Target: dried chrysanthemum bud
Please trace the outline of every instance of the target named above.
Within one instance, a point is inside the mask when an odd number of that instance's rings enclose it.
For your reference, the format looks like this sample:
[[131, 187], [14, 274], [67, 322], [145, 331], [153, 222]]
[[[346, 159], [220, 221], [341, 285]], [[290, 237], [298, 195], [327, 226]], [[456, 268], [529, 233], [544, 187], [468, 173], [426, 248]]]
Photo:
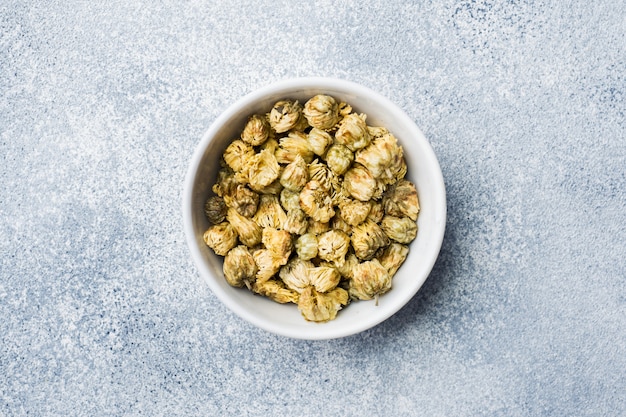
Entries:
[[277, 179], [267, 186], [263, 187], [254, 187], [251, 183], [250, 185], [253, 190], [260, 194], [279, 195], [283, 188], [278, 178]]
[[410, 243], [411, 241], [415, 239], [417, 232], [417, 223], [408, 217], [398, 217], [387, 215], [382, 218], [381, 227], [385, 234], [391, 239], [399, 243], [406, 244]]
[[368, 219], [373, 221], [375, 223], [380, 223], [385, 213], [384, 210], [383, 205], [381, 201], [370, 201], [371, 208], [367, 217]]
[[387, 214], [398, 217], [408, 217], [415, 222], [417, 219], [420, 207], [416, 189], [414, 185], [408, 180], [402, 179], [388, 189], [383, 196], [382, 204], [386, 213]]
[[354, 153], [344, 145], [338, 144], [333, 144], [328, 150], [325, 155], [325, 159], [328, 166], [336, 175], [343, 175], [348, 169], [354, 160]]
[[204, 207], [204, 211], [207, 218], [211, 224], [218, 224], [224, 221], [226, 216], [226, 212], [227, 208], [222, 197], [216, 195], [209, 198], [207, 200]]
[[379, 126], [368, 126], [367, 128], [372, 140], [372, 141], [376, 139], [384, 136], [389, 134], [390, 133], [387, 128]]
[[250, 157], [247, 167], [247, 178], [252, 188], [257, 189], [261, 189], [268, 186], [278, 178], [280, 173], [280, 166], [273, 153], [268, 150], [264, 150]]
[[289, 257], [293, 248], [292, 237], [290, 233], [284, 230], [280, 230], [270, 227], [265, 227], [262, 232], [262, 244], [275, 255], [276, 255], [277, 259], [280, 264], [285, 264]]
[[301, 235], [305, 233], [308, 227], [308, 221], [306, 215], [299, 207], [294, 209], [287, 212], [287, 218], [283, 226], [283, 229], [289, 232], [294, 234]]
[[276, 195], [264, 194], [260, 196], [260, 202], [256, 213], [253, 218], [253, 219], [260, 227], [265, 228], [269, 227], [279, 229], [285, 223], [287, 216], [280, 204]]
[[314, 220], [322, 222], [327, 222], [334, 216], [335, 212], [333, 208], [332, 201], [328, 191], [317, 181], [309, 181], [300, 193], [300, 205], [304, 212]]
[[296, 241], [295, 246], [298, 257], [303, 260], [308, 260], [312, 259], [316, 257], [318, 253], [318, 239], [316, 234], [312, 233], [305, 233], [299, 237]]
[[305, 186], [309, 179], [309, 171], [306, 163], [300, 155], [296, 155], [293, 161], [288, 164], [283, 171], [280, 177], [280, 182], [283, 187], [291, 191], [300, 191]]
[[252, 252], [252, 255], [257, 266], [256, 281], [259, 282], [263, 282], [268, 280], [278, 273], [280, 267], [284, 264], [283, 259], [268, 249], [257, 249]]
[[395, 242], [393, 242], [388, 246], [387, 246], [377, 258], [380, 262], [387, 270], [389, 275], [392, 277], [396, 274], [397, 271], [403, 263], [408, 255], [409, 247]]
[[245, 283], [248, 287], [252, 281], [254, 282], [257, 271], [257, 266], [247, 247], [243, 245], [239, 245], [228, 252], [225, 257], [223, 267], [223, 271], [226, 279], [229, 284], [234, 287], [243, 287]]
[[344, 102], [340, 102], [339, 105], [339, 112], [340, 118], [344, 117], [352, 112], [352, 108], [349, 104]]
[[265, 281], [256, 281], [252, 288], [253, 292], [269, 298], [274, 301], [282, 304], [290, 302], [296, 304], [298, 301], [298, 293], [285, 287], [284, 283], [282, 281], [274, 279], [270, 279]]
[[245, 167], [246, 163], [256, 154], [252, 146], [238, 139], [233, 141], [225, 150], [223, 156], [224, 160], [228, 165], [231, 168], [236, 172], [242, 171]]
[[314, 153], [308, 141], [306, 134], [298, 131], [289, 132], [288, 136], [281, 138], [279, 142], [279, 148], [275, 151], [276, 158], [279, 163], [286, 164], [293, 162], [298, 155], [302, 157], [306, 163], [310, 163], [312, 161]]
[[339, 213], [346, 223], [352, 226], [355, 226], [363, 222], [367, 218], [372, 206], [370, 202], [365, 202], [357, 200], [349, 199], [341, 202], [339, 206]]
[[318, 235], [318, 255], [321, 259], [332, 262], [339, 265], [343, 264], [345, 261], [345, 257], [350, 246], [350, 237], [344, 232], [336, 230], [331, 230]]
[[317, 159], [308, 165], [309, 179], [312, 181], [317, 181], [323, 188], [331, 193], [335, 190], [339, 189], [340, 185], [339, 178], [329, 169], [327, 165]]
[[326, 95], [316, 95], [306, 102], [304, 108], [303, 112], [309, 123], [314, 128], [326, 130], [333, 128], [339, 122], [339, 106], [337, 102], [333, 97]]
[[280, 193], [280, 203], [284, 210], [291, 211], [296, 209], [300, 209], [300, 192], [291, 191], [291, 190], [284, 188]]
[[311, 285], [309, 270], [315, 266], [310, 261], [297, 258], [293, 258], [286, 265], [280, 268], [279, 276], [286, 286], [287, 287], [299, 293], [301, 293], [306, 287]]
[[385, 293], [391, 289], [392, 279], [387, 270], [376, 258], [370, 261], [366, 261], [355, 266], [352, 279], [350, 280], [349, 293], [352, 298], [363, 300], [369, 300], [375, 298]]
[[343, 118], [335, 135], [335, 139], [337, 143], [345, 145], [353, 152], [363, 148], [369, 144], [371, 139], [367, 127], [365, 120], [365, 115], [352, 113]]
[[262, 232], [260, 227], [253, 220], [239, 214], [238, 211], [233, 208], [229, 208], [227, 212], [227, 219], [237, 233], [241, 242], [248, 247], [253, 247], [261, 242]]
[[309, 218], [308, 224], [307, 233], [311, 233], [317, 235], [318, 235], [327, 231], [330, 230], [330, 224], [329, 222], [325, 222], [317, 221], [311, 218]]
[[328, 133], [322, 130], [314, 128], [308, 133], [308, 138], [311, 148], [316, 155], [320, 156], [324, 155], [329, 146], [333, 143], [333, 137]]
[[340, 213], [336, 212], [335, 216], [331, 219], [330, 224], [331, 229], [343, 232], [349, 236], [352, 232], [352, 226], [345, 222]]
[[272, 137], [269, 137], [264, 143], [259, 146], [259, 151], [266, 150], [270, 151], [271, 153], [275, 153], [279, 147], [279, 144], [277, 140]]
[[307, 321], [320, 322], [326, 322], [335, 319], [338, 311], [344, 306], [348, 304], [349, 300], [348, 294], [343, 288], [336, 288], [327, 293], [319, 293], [314, 287], [309, 286], [300, 294], [298, 302], [298, 308], [303, 316]]
[[367, 146], [356, 152], [355, 157], [356, 162], [366, 167], [374, 177], [378, 178], [383, 176], [391, 164], [394, 153], [401, 152], [401, 148], [397, 147], [396, 138], [389, 134], [383, 138], [390, 138], [388, 139], [378, 138], [373, 141]]
[[237, 244], [237, 230], [228, 222], [223, 222], [221, 223], [210, 227], [203, 233], [203, 238], [207, 246], [209, 246], [217, 255], [224, 256]]
[[376, 179], [372, 175], [366, 168], [358, 164], [354, 164], [352, 168], [345, 172], [343, 184], [350, 195], [357, 200], [365, 201], [369, 201], [375, 193], [377, 185]]
[[272, 128], [278, 133], [286, 132], [297, 125], [302, 115], [302, 106], [296, 101], [284, 100], [276, 102], [269, 114], [269, 122]]
[[353, 275], [354, 267], [360, 263], [359, 259], [358, 259], [354, 253], [348, 253], [345, 259], [345, 262], [341, 265], [336, 265], [336, 267], [341, 276], [347, 279], [351, 279]]
[[233, 193], [236, 187], [242, 183], [236, 180], [234, 171], [230, 167], [226, 167], [219, 170], [217, 175], [216, 182], [212, 187], [212, 191], [217, 195], [221, 197]]
[[392, 183], [399, 181], [404, 178], [406, 174], [408, 169], [405, 160], [403, 156], [403, 152], [393, 155], [393, 159], [388, 169], [388, 177], [383, 178], [387, 184]]
[[310, 284], [313, 285], [318, 292], [327, 292], [335, 288], [339, 284], [341, 277], [340, 273], [334, 267], [330, 266], [319, 266], [308, 269]]
[[234, 208], [240, 215], [247, 217], [251, 217], [256, 213], [259, 202], [259, 195], [244, 185], [240, 184], [236, 184], [231, 190], [231, 192], [223, 195], [224, 202], [228, 208]]
[[378, 249], [389, 244], [389, 241], [387, 236], [378, 224], [375, 223], [370, 220], [367, 220], [362, 223], [354, 227], [351, 237], [351, 241], [356, 255], [359, 259], [366, 260], [371, 259], [375, 254]]
[[262, 115], [255, 114], [250, 117], [247, 122], [241, 135], [241, 139], [245, 142], [253, 146], [257, 146], [263, 144], [269, 137], [271, 128], [266, 117]]

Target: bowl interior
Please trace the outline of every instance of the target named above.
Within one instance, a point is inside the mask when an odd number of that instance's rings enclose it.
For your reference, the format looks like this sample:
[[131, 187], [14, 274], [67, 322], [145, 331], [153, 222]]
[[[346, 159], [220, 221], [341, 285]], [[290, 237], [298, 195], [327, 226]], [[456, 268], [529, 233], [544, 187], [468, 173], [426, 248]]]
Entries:
[[[186, 235], [192, 256], [201, 275], [221, 301], [239, 316], [268, 331], [290, 337], [306, 339], [326, 339], [351, 335], [376, 325], [395, 313], [413, 297], [429, 275], [440, 249], [445, 228], [446, 210], [444, 182], [439, 165], [432, 149], [422, 133], [405, 113], [385, 98], [362, 86], [341, 80], [311, 78], [291, 80], [266, 87], [248, 95], [233, 105], [219, 117], [209, 129], [198, 146], [188, 172], [183, 205]], [[378, 306], [372, 301], [356, 301], [340, 311], [336, 319], [327, 323], [305, 322], [294, 304], [282, 305], [247, 291], [229, 286], [222, 275], [222, 258], [214, 254], [203, 242], [202, 235], [209, 225], [204, 215], [203, 206], [211, 191], [219, 166], [219, 158], [228, 144], [239, 136], [248, 117], [254, 113], [266, 113], [276, 101], [286, 98], [299, 100], [303, 105], [311, 96], [324, 93], [351, 104], [355, 112], [366, 113], [368, 126], [385, 126], [395, 135], [404, 149], [408, 170], [407, 178], [416, 185], [420, 202], [417, 237], [410, 245], [409, 256], [393, 279], [392, 290], [379, 298]]]

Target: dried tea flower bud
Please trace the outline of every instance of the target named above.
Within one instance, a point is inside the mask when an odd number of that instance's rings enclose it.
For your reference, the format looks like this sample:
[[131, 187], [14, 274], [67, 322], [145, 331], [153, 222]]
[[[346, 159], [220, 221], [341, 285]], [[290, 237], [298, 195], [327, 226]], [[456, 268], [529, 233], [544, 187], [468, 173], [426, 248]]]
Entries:
[[302, 260], [309, 260], [315, 258], [318, 254], [318, 239], [316, 234], [312, 233], [305, 233], [299, 237], [296, 241], [295, 246], [298, 257]]
[[276, 102], [269, 114], [269, 122], [272, 128], [278, 133], [286, 132], [295, 127], [298, 123], [302, 115], [302, 106], [296, 101], [284, 100]]
[[239, 245], [228, 252], [225, 257], [223, 267], [223, 271], [226, 279], [229, 284], [234, 287], [243, 287], [245, 283], [248, 287], [252, 281], [254, 282], [257, 271], [257, 266], [247, 247], [243, 245]]
[[306, 133], [295, 131], [289, 133], [288, 136], [280, 138], [279, 143], [279, 147], [275, 153], [278, 163], [287, 164], [293, 162], [298, 155], [303, 158], [306, 163], [310, 163], [312, 161], [314, 153], [308, 141]]
[[341, 216], [345, 221], [345, 222], [351, 226], [355, 226], [363, 222], [367, 218], [372, 206], [371, 202], [365, 202], [357, 200], [349, 199], [341, 202], [339, 206], [339, 212]]
[[291, 253], [293, 246], [292, 237], [290, 233], [284, 230], [280, 230], [270, 227], [265, 227], [262, 232], [262, 242], [264, 246], [274, 254], [281, 265], [286, 263]]
[[224, 221], [226, 217], [226, 212], [227, 208], [223, 198], [217, 195], [209, 197], [207, 200], [204, 207], [204, 211], [207, 218], [211, 224], [218, 224]]
[[300, 205], [303, 211], [314, 220], [322, 222], [327, 222], [334, 216], [335, 212], [332, 204], [332, 200], [327, 190], [317, 181], [309, 181], [300, 193]]
[[314, 287], [309, 286], [300, 294], [298, 302], [298, 308], [303, 316], [307, 321], [320, 322], [326, 322], [335, 319], [338, 311], [344, 306], [348, 304], [349, 300], [348, 294], [343, 288], [336, 288], [327, 293], [319, 293]]
[[266, 281], [255, 282], [252, 288], [253, 292], [269, 298], [274, 301], [282, 304], [290, 302], [296, 304], [298, 301], [298, 293], [285, 287], [285, 285], [280, 280], [270, 279]]
[[310, 125], [314, 127], [314, 128], [326, 130], [333, 128], [339, 122], [339, 106], [337, 102], [333, 97], [326, 95], [316, 95], [306, 102], [304, 108], [303, 112]]
[[416, 222], [407, 217], [398, 217], [387, 215], [382, 218], [381, 227], [385, 234], [391, 239], [399, 243], [406, 244], [410, 243], [411, 241], [415, 239], [417, 232], [417, 226]]
[[316, 155], [320, 156], [324, 155], [329, 146], [331, 146], [333, 142], [333, 137], [328, 133], [322, 130], [314, 128], [308, 133], [308, 140], [310, 144], [311, 148]]
[[392, 279], [387, 270], [376, 258], [370, 261], [366, 261], [355, 266], [352, 279], [350, 280], [349, 293], [352, 298], [363, 300], [370, 300], [379, 296], [385, 293], [391, 289]]
[[238, 139], [233, 141], [226, 149], [224, 152], [223, 157], [228, 166], [236, 172], [242, 171], [245, 167], [246, 163], [256, 154], [252, 146]]
[[408, 217], [412, 220], [416, 222], [420, 208], [416, 189], [413, 183], [407, 180], [402, 179], [390, 187], [385, 193], [382, 201], [385, 212], [390, 215], [398, 217]]
[[253, 219], [260, 227], [265, 228], [269, 227], [279, 229], [285, 223], [287, 216], [280, 204], [276, 195], [264, 194], [260, 196], [260, 202], [256, 213], [253, 218]]
[[332, 262], [339, 265], [343, 264], [345, 261], [345, 257], [350, 246], [350, 237], [344, 232], [336, 230], [330, 230], [324, 233], [323, 233], [318, 236], [318, 255], [321, 259]]
[[389, 275], [393, 277], [397, 271], [406, 259], [408, 255], [409, 251], [409, 247], [395, 242], [393, 242], [388, 246], [387, 246], [377, 258], [380, 262], [387, 270]]
[[280, 167], [273, 153], [268, 150], [263, 150], [250, 158], [247, 168], [248, 179], [250, 183], [250, 186], [256, 189], [261, 189], [268, 186], [278, 178], [280, 173]]
[[283, 229], [289, 232], [294, 234], [301, 235], [305, 233], [308, 227], [308, 222], [307, 217], [303, 210], [302, 211], [299, 207], [294, 209], [287, 212], [287, 218], [283, 226]]
[[366, 168], [358, 164], [354, 164], [352, 168], [345, 172], [343, 184], [350, 195], [357, 200], [368, 201], [372, 198], [377, 188], [377, 184], [376, 180]]
[[292, 191], [286, 188], [280, 191], [280, 203], [284, 210], [291, 211], [296, 209], [300, 209], [300, 192]]
[[270, 249], [257, 249], [252, 252], [253, 258], [257, 266], [256, 282], [264, 282], [276, 275], [284, 263], [282, 258], [275, 254]]
[[309, 270], [315, 266], [309, 261], [298, 258], [294, 258], [288, 262], [285, 266], [281, 267], [279, 274], [280, 279], [285, 283], [286, 287], [299, 293], [301, 293], [306, 287], [311, 286]]
[[343, 118], [335, 135], [335, 139], [337, 143], [345, 145], [353, 152], [366, 146], [370, 143], [371, 139], [365, 120], [365, 115], [359, 115], [352, 113]]
[[300, 191], [305, 186], [309, 179], [309, 171], [306, 163], [300, 155], [296, 155], [295, 159], [286, 166], [281, 175], [280, 182], [283, 187], [291, 191]]
[[233, 208], [229, 208], [227, 212], [227, 219], [237, 233], [241, 242], [245, 245], [251, 248], [257, 245], [261, 242], [262, 232], [260, 227], [253, 220], [239, 214], [238, 211]]
[[341, 277], [340, 273], [334, 267], [328, 266], [319, 266], [317, 267], [309, 268], [308, 271], [311, 285], [313, 285], [318, 292], [326, 293], [335, 288], [339, 284]]
[[328, 150], [325, 156], [325, 159], [328, 166], [336, 175], [343, 175], [348, 169], [354, 160], [354, 153], [349, 149], [345, 146], [340, 144], [333, 144]]
[[247, 122], [241, 135], [241, 139], [245, 142], [253, 146], [257, 146], [263, 144], [269, 137], [271, 128], [266, 116], [255, 114], [250, 117]]
[[224, 256], [237, 244], [237, 231], [230, 223], [226, 222], [221, 223], [210, 227], [203, 233], [203, 238], [207, 246], [209, 246], [217, 255]]
[[375, 254], [378, 249], [389, 244], [389, 239], [381, 227], [370, 220], [367, 220], [362, 223], [354, 227], [351, 237], [351, 242], [356, 255], [359, 259], [366, 260], [371, 259]]

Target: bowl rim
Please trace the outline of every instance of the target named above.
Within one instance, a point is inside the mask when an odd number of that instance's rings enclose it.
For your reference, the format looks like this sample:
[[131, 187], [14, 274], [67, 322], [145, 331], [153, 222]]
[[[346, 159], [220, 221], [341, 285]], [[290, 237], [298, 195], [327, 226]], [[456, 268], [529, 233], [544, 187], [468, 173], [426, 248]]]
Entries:
[[[440, 252], [445, 232], [447, 212], [445, 185], [439, 162], [429, 142], [414, 121], [397, 105], [376, 91], [357, 83], [338, 78], [326, 77], [300, 77], [285, 79], [268, 84], [246, 94], [234, 102], [213, 121], [197, 144], [188, 166], [185, 178], [182, 200], [182, 212], [186, 242], [200, 276], [222, 303], [238, 316], [248, 322], [271, 333], [296, 339], [319, 340], [341, 338], [365, 331], [383, 322], [403, 308], [419, 291], [431, 273]], [[239, 308], [238, 303], [208, 277], [213, 276], [212, 272], [203, 261], [203, 256], [197, 244], [193, 221], [193, 192], [197, 173], [204, 157], [205, 151], [212, 139], [220, 130], [224, 124], [248, 105], [280, 90], [297, 89], [337, 89], [370, 97], [387, 108], [405, 125], [416, 131], [429, 161], [436, 168], [433, 172], [434, 187], [442, 192], [435, 193], [438, 200], [434, 202], [442, 219], [430, 240], [429, 246], [432, 250], [432, 256], [428, 256], [427, 272], [412, 292], [406, 294], [397, 302], [397, 306], [384, 314], [370, 320], [359, 320], [348, 328], [330, 328], [325, 332], [295, 333], [291, 328], [268, 322], [244, 309]]]

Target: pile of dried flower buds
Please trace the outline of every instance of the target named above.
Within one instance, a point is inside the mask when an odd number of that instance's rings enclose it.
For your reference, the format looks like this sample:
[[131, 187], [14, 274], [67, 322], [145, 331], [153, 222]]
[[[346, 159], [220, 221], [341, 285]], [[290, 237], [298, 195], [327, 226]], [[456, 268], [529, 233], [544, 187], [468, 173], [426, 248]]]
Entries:
[[205, 206], [205, 213], [211, 225], [204, 234], [204, 241], [217, 255], [224, 256], [223, 271], [227, 282], [234, 287], [243, 287], [280, 303], [295, 303], [306, 321], [325, 322], [334, 319], [340, 309], [353, 300], [372, 300], [390, 290], [393, 276], [409, 254], [408, 244], [416, 237], [419, 203], [415, 185], [405, 179], [407, 170], [402, 147], [385, 127], [371, 127], [366, 124], [366, 115], [354, 113], [350, 105], [338, 102], [329, 95], [316, 95], [302, 105], [292, 100], [279, 100], [267, 114], [255, 114], [249, 118], [239, 138], [231, 142], [223, 153], [221, 168]]

